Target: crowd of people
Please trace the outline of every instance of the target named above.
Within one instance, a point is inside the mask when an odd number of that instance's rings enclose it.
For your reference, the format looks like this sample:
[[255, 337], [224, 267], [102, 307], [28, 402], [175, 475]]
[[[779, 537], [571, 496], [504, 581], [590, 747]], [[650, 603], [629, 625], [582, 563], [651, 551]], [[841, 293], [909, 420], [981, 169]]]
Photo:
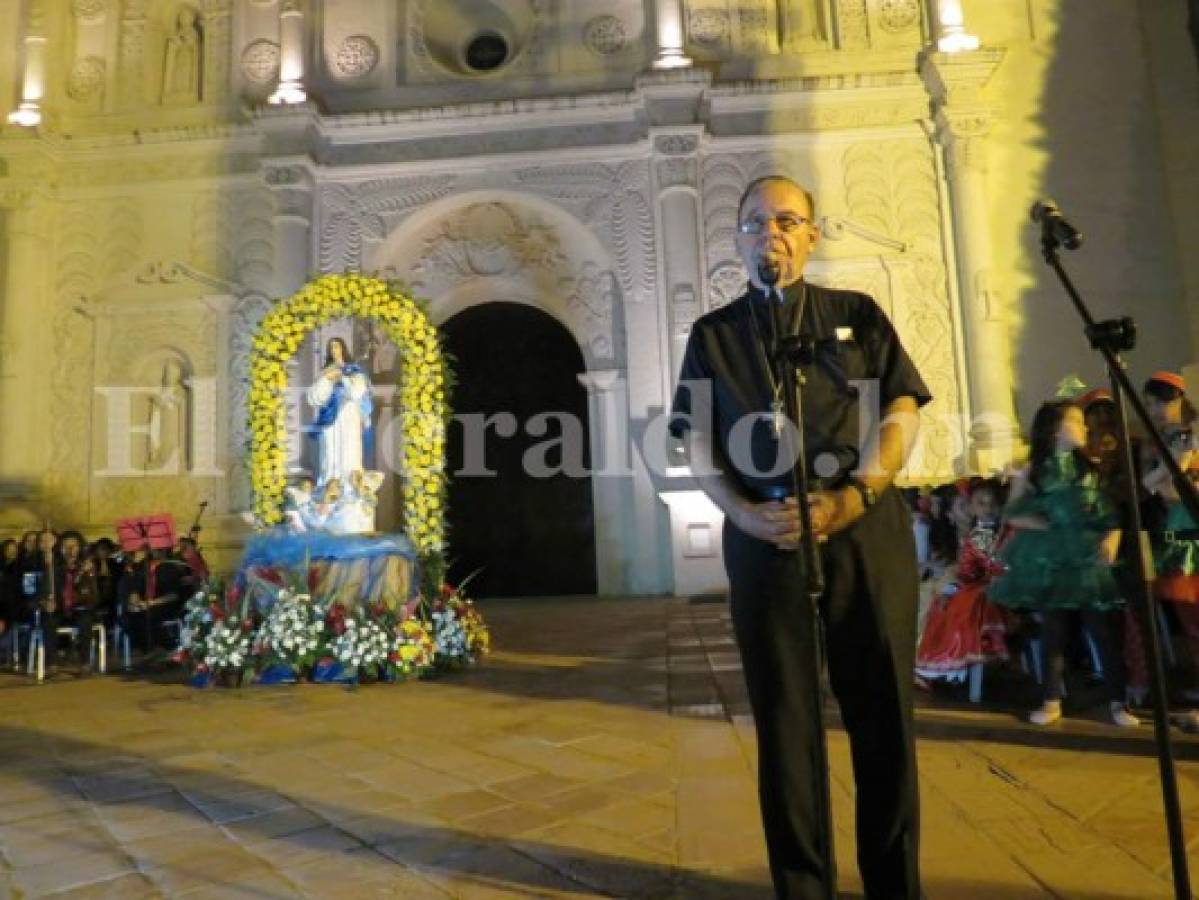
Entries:
[[[915, 674], [920, 687], [937, 680], [963, 682], [983, 665], [1009, 661], [1027, 650], [1040, 681], [1041, 704], [1028, 715], [1031, 722], [1046, 726], [1060, 719], [1068, 646], [1083, 647], [1093, 675], [1102, 677], [1110, 722], [1127, 728], [1139, 724], [1129, 707], [1145, 702], [1149, 681], [1141, 623], [1131, 602], [1137, 590], [1132, 554], [1139, 552], [1139, 542], [1131, 535], [1127, 487], [1119, 460], [1117, 409], [1110, 394], [1102, 389], [1043, 403], [1029, 429], [1029, 464], [1001, 478], [973, 478], [927, 491], [908, 491], [922, 577], [921, 620]], [[1179, 679], [1172, 692], [1182, 703], [1199, 702], [1199, 692], [1192, 683], [1199, 670], [1199, 527], [1186, 510], [1154, 445], [1134, 435], [1138, 506], [1153, 547], [1152, 591], [1166, 612], [1164, 621], [1185, 638], [1189, 651], [1171, 674]], [[1142, 400], [1179, 465], [1194, 483], [1199, 482], [1199, 457], [1192, 431], [1196, 415], [1181, 375], [1162, 370], [1143, 384]], [[1199, 716], [1185, 713], [1176, 720], [1185, 727], [1199, 725]]]
[[95, 625], [118, 626], [133, 646], [150, 658], [158, 651], [173, 651], [175, 636], [162, 626], [179, 618], [184, 603], [209, 574], [194, 532], [178, 539], [168, 551], [146, 548], [124, 552], [107, 536], [89, 543], [79, 531], [55, 532], [49, 528], [0, 543], [0, 648], [17, 653], [22, 630], [41, 630], [47, 651], [47, 661], [52, 671], [61, 663], [77, 664], [83, 674], [95, 668], [91, 636]]

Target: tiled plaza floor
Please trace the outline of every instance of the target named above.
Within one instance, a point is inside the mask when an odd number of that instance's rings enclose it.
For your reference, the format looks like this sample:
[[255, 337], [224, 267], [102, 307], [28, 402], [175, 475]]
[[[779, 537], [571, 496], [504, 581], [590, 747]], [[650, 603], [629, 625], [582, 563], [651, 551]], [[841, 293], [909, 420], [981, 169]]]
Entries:
[[[346, 898], [655, 897], [752, 898], [769, 896], [753, 776], [755, 750], [724, 606], [675, 600], [572, 600], [485, 603], [498, 650], [483, 667], [430, 682], [358, 689], [312, 686], [195, 691], [166, 679], [113, 676], [80, 680], [66, 674], [39, 688], [10, 673], [0, 679], [0, 896]], [[1088, 721], [1040, 732], [1020, 726], [1009, 713], [941, 706], [920, 709], [924, 878], [930, 900], [1073, 897], [1103, 900], [1169, 897], [1168, 860], [1149, 727], [1128, 734]], [[841, 887], [849, 897], [860, 893], [853, 858], [851, 779], [845, 735], [833, 725], [830, 746]], [[1189, 738], [1179, 745], [1179, 771], [1189, 836], [1199, 836], [1199, 745]]]

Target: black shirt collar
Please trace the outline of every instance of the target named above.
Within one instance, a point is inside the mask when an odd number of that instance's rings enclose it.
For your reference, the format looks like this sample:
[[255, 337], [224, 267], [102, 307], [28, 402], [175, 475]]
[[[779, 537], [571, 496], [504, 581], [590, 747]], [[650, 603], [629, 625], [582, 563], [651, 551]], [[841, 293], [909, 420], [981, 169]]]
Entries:
[[[782, 290], [783, 300], [781, 306], [789, 307], [797, 303], [804, 290], [805, 283], [802, 278]], [[753, 302], [764, 303], [768, 301], [778, 304], [775, 292], [771, 291], [768, 296], [766, 291], [758, 287], [753, 282], [748, 282], [747, 289], [748, 298]]]

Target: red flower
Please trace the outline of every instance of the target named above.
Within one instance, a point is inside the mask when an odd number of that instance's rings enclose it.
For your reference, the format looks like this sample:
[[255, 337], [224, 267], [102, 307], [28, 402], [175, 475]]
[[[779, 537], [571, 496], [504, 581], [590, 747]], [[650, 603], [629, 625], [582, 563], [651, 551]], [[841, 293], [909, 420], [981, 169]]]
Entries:
[[398, 661], [398, 654], [394, 652], [388, 654], [388, 662], [394, 663]]
[[224, 620], [226, 616], [225, 611], [216, 605], [212, 605], [209, 610], [214, 622], [216, 622]]
[[261, 567], [256, 570], [257, 575], [267, 581], [277, 586], [281, 587], [285, 586], [285, 579], [282, 571], [274, 567]]
[[447, 582], [441, 586], [441, 595], [447, 598], [453, 595], [457, 591], [452, 585]]
[[254, 626], [253, 620], [251, 618], [247, 618], [242, 621], [241, 625], [242, 631], [249, 632], [253, 630]]
[[307, 575], [307, 585], [310, 592], [315, 592], [315, 591], [320, 580], [320, 571], [318, 567], [314, 565], [309, 567]]

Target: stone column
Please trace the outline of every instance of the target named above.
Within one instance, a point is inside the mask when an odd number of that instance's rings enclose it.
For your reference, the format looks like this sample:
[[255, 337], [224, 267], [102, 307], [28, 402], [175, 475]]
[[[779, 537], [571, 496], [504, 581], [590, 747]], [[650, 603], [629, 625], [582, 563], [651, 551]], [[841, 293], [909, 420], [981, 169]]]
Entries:
[[598, 594], [611, 596], [631, 593], [632, 587], [626, 568], [628, 560], [641, 557], [634, 547], [627, 546], [630, 539], [636, 540], [637, 530], [628, 519], [632, 514], [632, 472], [629, 467], [629, 405], [622, 370], [590, 370], [576, 377], [588, 394], [589, 429]]
[[[304, 166], [296, 164], [268, 165], [265, 170], [265, 178], [275, 197], [276, 208], [274, 218], [275, 245], [274, 266], [271, 296], [277, 299], [289, 297], [305, 285], [312, 275], [312, 251], [313, 186], [310, 174]], [[290, 381], [293, 387], [310, 384], [315, 375], [317, 367], [311, 355], [302, 352], [297, 354], [288, 368]], [[288, 428], [291, 433], [299, 433], [302, 410], [297, 394], [292, 392], [287, 405]], [[309, 448], [310, 442], [301, 441], [292, 444], [293, 457], [288, 460], [290, 465], [305, 463], [305, 448]]]
[[703, 292], [703, 236], [698, 189], [698, 150], [700, 133], [698, 127], [682, 130], [659, 131], [653, 134], [654, 171], [661, 252], [661, 291], [667, 307], [663, 321], [667, 322], [669, 346], [663, 357], [670, 371], [670, 384], [679, 370], [691, 326], [703, 311], [701, 299]]
[[275, 233], [275, 255], [273, 288], [275, 297], [289, 296], [309, 281], [312, 270], [313, 183], [309, 172], [301, 165], [267, 165], [264, 176], [274, 195], [276, 204], [274, 219]]
[[304, 20], [301, 0], [283, 0], [280, 15], [280, 82], [276, 89], [268, 99], [270, 104], [297, 104], [305, 102], [307, 97], [303, 84], [305, 43]]
[[24, 67], [20, 102], [17, 109], [8, 115], [8, 123], [18, 126], [31, 127], [39, 125], [42, 120], [41, 102], [45, 94], [45, 55], [46, 47], [44, 3], [40, 0], [34, 0], [30, 9], [26, 36], [24, 40]]
[[49, 235], [44, 211], [38, 199], [25, 190], [0, 191], [0, 209], [4, 213], [7, 265], [3, 275], [3, 295], [0, 304], [0, 415], [6, 425], [0, 429], [0, 495], [6, 495], [6, 502], [0, 504], [11, 511], [30, 510], [37, 501], [44, 463], [48, 456], [47, 438], [52, 354], [51, 335], [46, 323], [52, 319], [52, 297], [47, 293], [45, 255]]
[[934, 21], [936, 25], [936, 45], [938, 50], [944, 53], [953, 53], [977, 50], [980, 45], [979, 38], [966, 30], [962, 5], [962, 0], [934, 0]]
[[653, 12], [657, 45], [653, 68], [658, 69], [684, 68], [692, 65], [692, 60], [684, 54], [684, 26], [682, 0], [652, 0]]
[[1000, 51], [984, 50], [959, 54], [929, 53], [922, 58], [921, 75], [934, 101], [937, 140], [945, 154], [965, 336], [971, 413], [971, 465], [984, 473], [1008, 464], [1019, 445], [1019, 430], [1015, 415], [1013, 370], [1007, 310], [994, 285], [987, 189], [987, 138], [993, 122], [993, 112], [982, 100], [982, 91], [1003, 58]]

